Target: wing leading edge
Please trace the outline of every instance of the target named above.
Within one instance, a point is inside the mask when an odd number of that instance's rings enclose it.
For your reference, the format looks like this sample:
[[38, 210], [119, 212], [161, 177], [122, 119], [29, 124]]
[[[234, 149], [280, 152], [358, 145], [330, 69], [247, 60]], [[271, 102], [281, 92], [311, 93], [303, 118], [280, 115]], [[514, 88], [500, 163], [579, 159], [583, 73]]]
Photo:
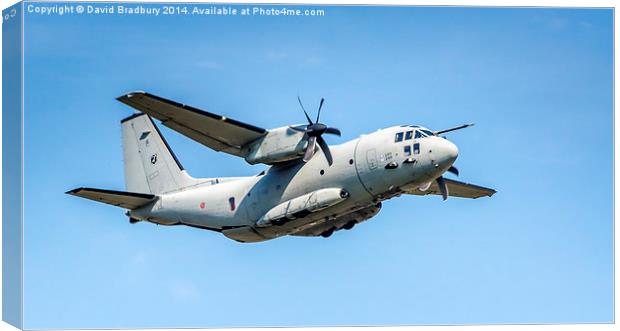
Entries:
[[[497, 192], [496, 190], [476, 185], [453, 180], [449, 179], [445, 179], [449, 192], [449, 196], [454, 197], [466, 198], [470, 198], [474, 199], [487, 196], [490, 197]], [[421, 191], [416, 188], [406, 192], [407, 194], [422, 195], [426, 195], [430, 194], [437, 195], [442, 195], [437, 184], [435, 180], [433, 183], [426, 191]]]
[[267, 133], [266, 129], [261, 128], [202, 110], [141, 91], [137, 91], [118, 97], [117, 100], [153, 117], [159, 120], [166, 126], [210, 148], [237, 156], [244, 157], [243, 146], [254, 141]]

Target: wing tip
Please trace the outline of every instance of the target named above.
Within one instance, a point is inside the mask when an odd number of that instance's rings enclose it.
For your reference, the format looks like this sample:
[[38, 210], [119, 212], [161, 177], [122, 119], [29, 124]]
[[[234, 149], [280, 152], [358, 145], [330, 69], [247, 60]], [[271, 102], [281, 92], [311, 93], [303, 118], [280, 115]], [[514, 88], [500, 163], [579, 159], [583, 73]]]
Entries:
[[135, 96], [136, 95], [147, 95], [148, 93], [142, 90], [135, 90], [126, 93], [116, 98], [118, 100], [131, 98]]
[[74, 195], [84, 189], [84, 187], [80, 187], [78, 188], [77, 188], [70, 190], [66, 192], [65, 193], [65, 194]]
[[498, 192], [494, 189], [487, 189], [489, 190], [487, 194], [484, 196], [491, 197]]
[[126, 93], [122, 95], [117, 97], [116, 100], [118, 101], [129, 105], [128, 103], [130, 99], [138, 95], [143, 96], [148, 95], [148, 93], [144, 91], [140, 90], [134, 90], [136, 91], [131, 91]]

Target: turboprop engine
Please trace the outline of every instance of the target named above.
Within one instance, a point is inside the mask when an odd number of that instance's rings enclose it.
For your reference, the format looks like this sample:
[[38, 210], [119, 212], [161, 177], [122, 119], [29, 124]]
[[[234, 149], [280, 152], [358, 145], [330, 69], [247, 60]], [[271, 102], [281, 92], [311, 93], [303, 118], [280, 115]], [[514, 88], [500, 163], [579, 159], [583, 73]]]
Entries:
[[253, 164], [261, 163], [270, 164], [301, 158], [304, 154], [307, 143], [307, 136], [302, 132], [296, 131], [288, 126], [269, 130], [266, 135], [248, 145], [245, 154], [245, 159], [248, 163]]
[[304, 125], [295, 125], [269, 130], [266, 135], [249, 144], [244, 150], [245, 160], [251, 164], [261, 163], [270, 164], [287, 161], [303, 157], [303, 162], [308, 162], [314, 155], [318, 146], [322, 151], [330, 167], [333, 163], [333, 158], [328, 145], [322, 136], [326, 134], [341, 136], [340, 130], [319, 122], [322, 107], [325, 99], [321, 99], [317, 114], [316, 120], [312, 121], [305, 109], [299, 97], [298, 100], [308, 123]]

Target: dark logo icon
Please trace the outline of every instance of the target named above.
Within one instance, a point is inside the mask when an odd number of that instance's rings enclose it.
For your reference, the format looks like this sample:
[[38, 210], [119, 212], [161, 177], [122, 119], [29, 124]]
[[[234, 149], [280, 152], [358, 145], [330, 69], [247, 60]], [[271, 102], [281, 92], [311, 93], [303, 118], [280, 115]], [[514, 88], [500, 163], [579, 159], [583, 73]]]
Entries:
[[155, 164], [157, 161], [157, 154], [154, 154], [152, 155], [150, 160], [152, 164]]

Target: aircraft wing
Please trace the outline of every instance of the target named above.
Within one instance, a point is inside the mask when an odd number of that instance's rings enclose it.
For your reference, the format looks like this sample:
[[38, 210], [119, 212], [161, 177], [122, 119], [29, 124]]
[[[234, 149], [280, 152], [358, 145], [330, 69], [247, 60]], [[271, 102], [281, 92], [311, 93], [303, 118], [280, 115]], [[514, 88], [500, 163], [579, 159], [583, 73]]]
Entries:
[[231, 119], [224, 116], [218, 115], [141, 91], [137, 91], [122, 96], [116, 99], [126, 104], [161, 121], [166, 126], [212, 149], [243, 157], [242, 147], [268, 133], [265, 129]]
[[67, 192], [65, 193], [72, 195], [116, 206], [127, 209], [134, 209], [147, 204], [156, 199], [156, 195], [139, 193], [118, 191], [81, 187]]
[[[497, 192], [493, 189], [484, 187], [453, 180], [445, 178], [445, 181], [447, 185], [450, 198], [451, 197], [470, 198], [474, 199], [486, 196], [490, 197]], [[437, 184], [434, 180], [432, 184], [426, 191], [421, 191], [416, 188], [406, 192], [407, 194], [424, 195], [432, 194], [435, 195], [442, 195]]]

